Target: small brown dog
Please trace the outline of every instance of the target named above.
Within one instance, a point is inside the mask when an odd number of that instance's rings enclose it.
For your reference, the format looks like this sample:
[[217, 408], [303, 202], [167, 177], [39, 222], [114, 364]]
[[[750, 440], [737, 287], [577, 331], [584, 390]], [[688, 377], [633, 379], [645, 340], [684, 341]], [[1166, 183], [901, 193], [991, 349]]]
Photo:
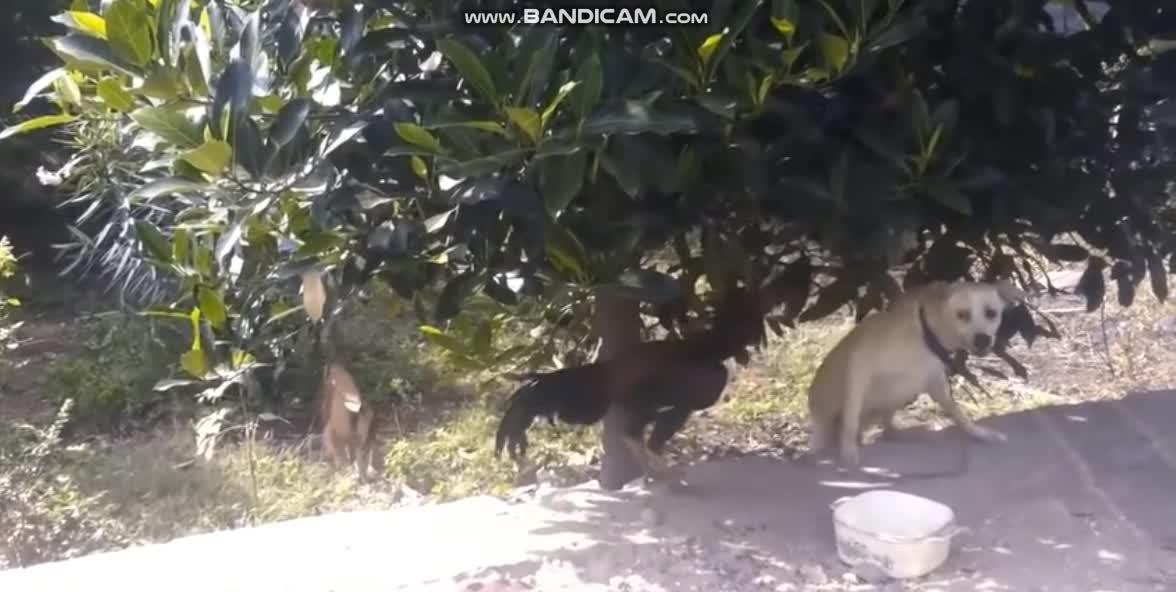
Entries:
[[866, 317], [826, 356], [811, 384], [808, 397], [810, 416], [810, 451], [816, 453], [834, 444], [839, 445], [842, 464], [847, 468], [859, 466], [859, 448], [864, 429], [873, 423], [882, 425], [887, 435], [894, 435], [893, 414], [925, 392], [969, 435], [984, 442], [1004, 442], [1005, 436], [993, 429], [975, 424], [960, 408], [951, 396], [947, 364], [948, 356], [962, 349], [981, 355], [992, 348], [1003, 310], [1025, 299], [1025, 294], [1005, 280], [993, 283], [937, 282], [915, 288], [902, 295], [889, 308]]
[[321, 392], [320, 413], [322, 424], [322, 443], [324, 452], [336, 467], [345, 464], [354, 465], [362, 481], [368, 479], [370, 469], [380, 471], [383, 459], [373, 443], [375, 439], [375, 413], [372, 405], [364, 403], [353, 376], [339, 362], [330, 362], [324, 368]]

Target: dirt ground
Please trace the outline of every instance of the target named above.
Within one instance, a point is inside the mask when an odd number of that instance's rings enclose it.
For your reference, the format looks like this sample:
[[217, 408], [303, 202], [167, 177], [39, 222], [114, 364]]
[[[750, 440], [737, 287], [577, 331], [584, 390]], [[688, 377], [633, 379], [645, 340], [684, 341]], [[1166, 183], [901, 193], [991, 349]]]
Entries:
[[[1176, 590], [1176, 466], [1176, 392], [1139, 393], [1120, 400], [1043, 408], [984, 421], [1010, 436], [1004, 445], [970, 445], [965, 475], [919, 481], [893, 477], [906, 471], [951, 470], [961, 450], [956, 430], [910, 431], [898, 440], [865, 448], [866, 464], [888, 474], [846, 476], [815, 464], [754, 457], [701, 463], [688, 472], [689, 492], [634, 488], [614, 494], [601, 493], [595, 486], [527, 491], [511, 502], [481, 496], [447, 504], [382, 512], [345, 513], [212, 534], [0, 574], [0, 589], [25, 591], [87, 589], [156, 590], [164, 573], [172, 590], [314, 590], [318, 591], [435, 590], [583, 590], [636, 591], [851, 590], [1124, 592]], [[949, 560], [931, 575], [912, 581], [888, 581], [876, 572], [855, 573], [835, 558], [829, 503], [867, 487], [886, 487], [928, 496], [951, 506], [965, 532], [955, 538]], [[215, 564], [215, 573], [191, 568]]]

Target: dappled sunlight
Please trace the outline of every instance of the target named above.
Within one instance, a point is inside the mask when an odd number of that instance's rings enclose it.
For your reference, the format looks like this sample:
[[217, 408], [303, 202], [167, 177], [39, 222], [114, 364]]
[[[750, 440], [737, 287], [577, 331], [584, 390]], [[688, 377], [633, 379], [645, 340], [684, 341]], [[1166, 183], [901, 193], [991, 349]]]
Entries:
[[1118, 563], [1125, 561], [1125, 556], [1119, 553], [1104, 549], [1100, 549], [1097, 554], [1098, 559], [1104, 561]]

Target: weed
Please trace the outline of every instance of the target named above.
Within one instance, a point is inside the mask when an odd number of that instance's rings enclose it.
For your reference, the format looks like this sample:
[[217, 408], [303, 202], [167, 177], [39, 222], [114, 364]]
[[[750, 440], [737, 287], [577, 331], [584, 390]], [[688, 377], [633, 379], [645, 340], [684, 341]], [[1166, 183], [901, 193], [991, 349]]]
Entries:
[[12, 337], [12, 328], [8, 322], [10, 311], [21, 303], [9, 294], [8, 284], [18, 275], [17, 260], [10, 243], [6, 237], [0, 235], [0, 364], [4, 363], [4, 354], [9, 348]]
[[98, 433], [125, 436], [157, 423], [165, 412], [176, 412], [163, 404], [176, 402], [151, 389], [175, 357], [168, 353], [172, 350], [155, 334], [150, 321], [134, 317], [100, 317], [80, 324], [76, 344], [80, 349], [77, 355], [55, 360], [48, 366], [49, 380], [47, 396], [56, 403], [70, 398], [76, 405], [74, 425]]
[[44, 428], [21, 424], [6, 426], [0, 432], [6, 438], [0, 444], [0, 466], [6, 467], [0, 473], [0, 499], [6, 500], [0, 517], [0, 567], [28, 565], [45, 561], [74, 557], [126, 542], [121, 529], [104, 520], [107, 510], [100, 496], [87, 494], [70, 474], [71, 469], [84, 465], [84, 458], [62, 445], [61, 433], [69, 419], [71, 402], [67, 400], [62, 405], [54, 421]]

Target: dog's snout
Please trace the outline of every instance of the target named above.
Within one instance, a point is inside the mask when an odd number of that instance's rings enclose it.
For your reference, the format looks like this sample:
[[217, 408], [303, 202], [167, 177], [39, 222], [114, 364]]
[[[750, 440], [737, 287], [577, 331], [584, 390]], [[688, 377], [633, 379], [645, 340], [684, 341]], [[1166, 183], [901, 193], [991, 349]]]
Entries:
[[992, 337], [985, 333], [977, 333], [974, 337], [974, 348], [978, 351], [986, 351], [992, 344]]

